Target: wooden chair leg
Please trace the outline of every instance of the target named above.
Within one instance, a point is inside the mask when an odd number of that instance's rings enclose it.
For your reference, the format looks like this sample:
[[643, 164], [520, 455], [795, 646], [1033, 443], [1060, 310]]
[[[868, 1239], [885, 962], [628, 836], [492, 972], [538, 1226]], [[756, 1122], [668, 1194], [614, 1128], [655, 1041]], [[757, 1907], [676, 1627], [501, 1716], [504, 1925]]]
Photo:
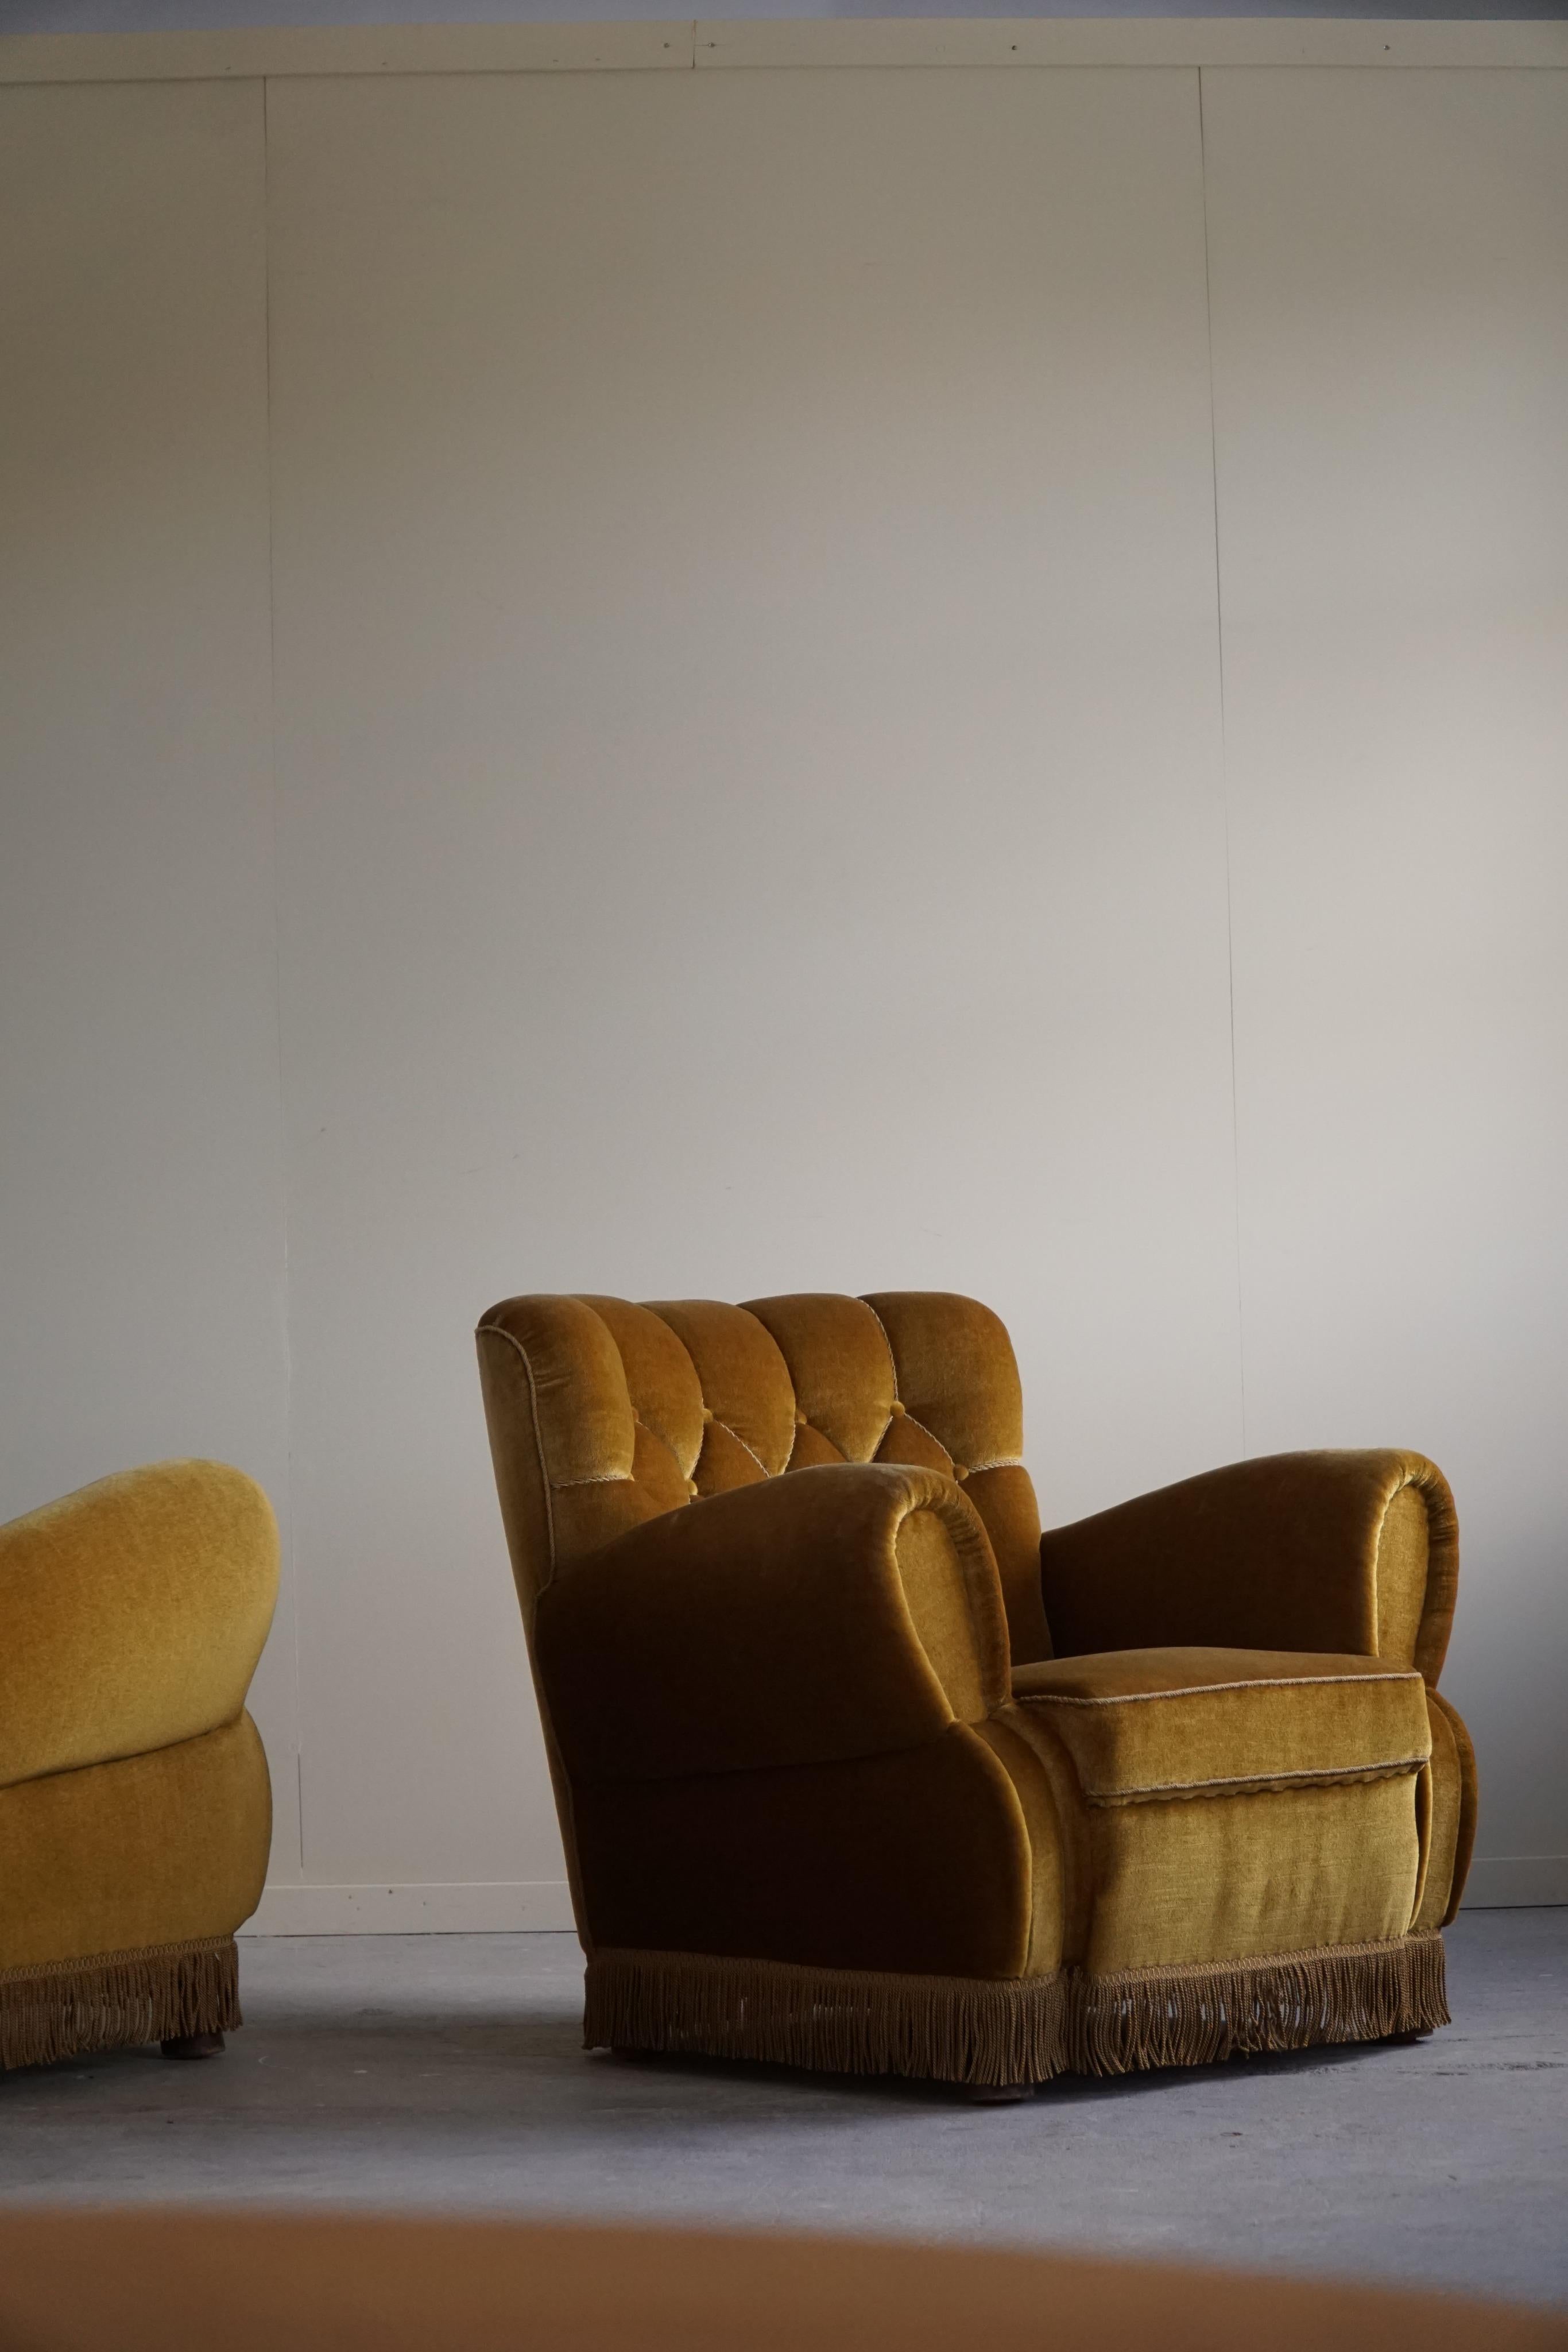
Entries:
[[163, 2040], [161, 2044], [162, 2055], [166, 2059], [184, 2061], [209, 2059], [223, 2053], [225, 2048], [225, 2040], [223, 2032], [210, 2032]]

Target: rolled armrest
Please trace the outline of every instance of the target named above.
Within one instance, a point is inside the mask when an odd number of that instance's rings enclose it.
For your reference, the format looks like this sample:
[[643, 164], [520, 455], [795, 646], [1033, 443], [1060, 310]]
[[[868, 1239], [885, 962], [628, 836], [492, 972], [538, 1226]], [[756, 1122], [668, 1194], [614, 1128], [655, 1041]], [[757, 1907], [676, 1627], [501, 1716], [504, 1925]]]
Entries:
[[823, 1762], [910, 1748], [939, 1736], [956, 1721], [978, 1721], [1008, 1695], [1009, 1651], [1000, 1582], [982, 1522], [951, 1479], [925, 1469], [869, 1465], [814, 1467], [699, 1500], [649, 1520], [559, 1576], [540, 1598], [534, 1633], [551, 1723], [570, 1775], [585, 1780], [644, 1780]]
[[1042, 1598], [1058, 1655], [1135, 1647], [1212, 1645], [1378, 1655], [1436, 1682], [1446, 1653], [1458, 1576], [1458, 1529], [1452, 1497], [1441, 1473], [1425, 1456], [1392, 1450], [1296, 1453], [1246, 1461], [1195, 1477], [1046, 1534], [1041, 1540]]
[[277, 1538], [271, 1510], [263, 1492], [240, 1472], [215, 1463], [175, 1460], [114, 1475], [0, 1528], [0, 1786], [150, 1751], [215, 1729], [237, 1717], [270, 1624], [277, 1584]]

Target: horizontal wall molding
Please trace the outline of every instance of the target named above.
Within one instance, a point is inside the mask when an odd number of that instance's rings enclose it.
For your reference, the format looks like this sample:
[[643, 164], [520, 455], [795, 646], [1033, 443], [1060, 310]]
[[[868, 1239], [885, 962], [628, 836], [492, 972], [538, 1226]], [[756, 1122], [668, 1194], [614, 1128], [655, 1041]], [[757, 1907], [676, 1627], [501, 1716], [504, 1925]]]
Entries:
[[686, 22], [252, 28], [122, 35], [48, 35], [0, 37], [0, 82], [109, 81], [668, 69], [690, 69], [694, 64], [695, 26]]
[[728, 68], [855, 67], [1293, 66], [1379, 68], [1568, 67], [1568, 24], [1308, 19], [1000, 17], [982, 20], [764, 18], [696, 24], [696, 64]]
[[1466, 1910], [1500, 1907], [1530, 1907], [1568, 1905], [1568, 1855], [1476, 1858], [1469, 1874], [1463, 1906]]
[[0, 36], [0, 84], [245, 79], [332, 75], [511, 74], [572, 71], [833, 68], [1321, 67], [1442, 69], [1568, 68], [1568, 22], [1203, 18], [771, 19], [499, 25], [256, 28], [123, 35]]
[[507, 1932], [572, 1929], [574, 1926], [569, 1886], [565, 1881], [340, 1885], [274, 1883], [266, 1887], [258, 1910], [240, 1931], [242, 1936], [337, 1935]]

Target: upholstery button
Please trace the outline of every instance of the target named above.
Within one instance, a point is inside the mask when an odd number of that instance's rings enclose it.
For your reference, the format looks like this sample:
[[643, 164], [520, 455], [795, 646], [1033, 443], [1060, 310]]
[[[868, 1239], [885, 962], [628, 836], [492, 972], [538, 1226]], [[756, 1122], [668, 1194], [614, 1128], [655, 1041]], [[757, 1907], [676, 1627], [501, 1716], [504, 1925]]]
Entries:
[[970, 1474], [967, 1466], [955, 1463], [953, 1466], [952, 1475], [956, 1480], [961, 1481], [967, 1479]]
[[697, 1496], [698, 1490], [695, 1481], [688, 1478], [685, 1483], [688, 1496]]
[[895, 1398], [890, 1407], [890, 1413], [893, 1418], [904, 1417], [906, 1409], [903, 1402]]
[[794, 1424], [798, 1428], [806, 1426], [808, 1416], [802, 1412], [797, 1411], [794, 1417]]
[[702, 1409], [702, 1420], [705, 1425], [712, 1423], [714, 1419], [713, 1410], [705, 1405]]

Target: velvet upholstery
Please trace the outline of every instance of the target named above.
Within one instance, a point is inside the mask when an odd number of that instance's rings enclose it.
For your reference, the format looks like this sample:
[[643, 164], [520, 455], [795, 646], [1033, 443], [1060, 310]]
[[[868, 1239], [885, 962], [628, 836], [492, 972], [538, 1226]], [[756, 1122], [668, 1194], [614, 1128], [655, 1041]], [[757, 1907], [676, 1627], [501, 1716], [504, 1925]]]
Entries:
[[1082, 1965], [1094, 1976], [1381, 1942], [1405, 1935], [1414, 1918], [1421, 1854], [1410, 1775], [1354, 1782], [1317, 1782], [1177, 1802], [1088, 1808], [1093, 1895]]
[[272, 1832], [269, 1785], [260, 1738], [247, 1713], [233, 1722], [191, 1740], [79, 1771], [49, 1775], [0, 1791], [0, 1969], [78, 1959], [229, 1933], [256, 1908]]
[[559, 1747], [574, 1780], [649, 1779], [707, 1771], [739, 1771], [911, 1748], [934, 1738], [953, 1720], [978, 1721], [1007, 1696], [1009, 1652], [999, 1590], [983, 1528], [954, 1483], [934, 1473], [873, 1465], [838, 1465], [716, 1495], [701, 1508], [673, 1510], [618, 1538], [555, 1582], [539, 1600], [535, 1634]]
[[1015, 1698], [1043, 1714], [1071, 1755], [1079, 1786], [1091, 1803], [1137, 1802], [1320, 1780], [1413, 1772], [1426, 1763], [1432, 1745], [1425, 1686], [1419, 1675], [1388, 1670], [1375, 1657], [1195, 1648], [1100, 1653], [1021, 1668], [1012, 1680]]
[[1393, 1452], [1285, 1455], [1213, 1472], [1044, 1536], [1022, 1452], [1021, 1391], [1008, 1334], [989, 1309], [945, 1293], [634, 1304], [594, 1296], [514, 1297], [488, 1312], [477, 1333], [486, 1417], [589, 1969], [589, 2038], [996, 2081], [1418, 2029], [1445, 2021], [1439, 1927], [1457, 1906], [1474, 1829], [1474, 1769], [1462, 1725], [1435, 1691], [1454, 1605], [1458, 1533], [1447, 1486], [1423, 1457]]
[[267, 1500], [244, 1475], [215, 1463], [172, 1461], [110, 1478], [0, 1528], [0, 2064], [16, 2064], [129, 2041], [236, 2023], [233, 1935], [259, 1900], [270, 1840], [270, 1791], [265, 1752], [243, 1704], [273, 1612], [277, 1570], [277, 1535]]
[[1130, 1647], [1216, 1645], [1369, 1655], [1418, 1669], [1434, 1686], [1441, 1672], [1453, 1615], [1458, 1573], [1458, 1522], [1447, 1482], [1429, 1461], [1402, 1451], [1297, 1453], [1241, 1462], [1164, 1488], [1046, 1535], [1040, 1548], [1044, 1602], [1057, 1654]]
[[1448, 1923], [1458, 1912], [1473, 1853], [1478, 1813], [1478, 1776], [1473, 1750], [1467, 1728], [1455, 1708], [1438, 1691], [1428, 1691], [1428, 1711], [1433, 1747], [1426, 1778], [1427, 1865], [1416, 1927], [1433, 1929]]
[[988, 1744], [967, 1727], [956, 1725], [919, 1748], [831, 1762], [612, 1785], [572, 1783], [580, 1864], [596, 1947], [695, 1951], [845, 1969], [983, 1979], [1021, 1976], [1030, 1958], [1032, 1873], [1026, 1822], [1005, 1769]]

